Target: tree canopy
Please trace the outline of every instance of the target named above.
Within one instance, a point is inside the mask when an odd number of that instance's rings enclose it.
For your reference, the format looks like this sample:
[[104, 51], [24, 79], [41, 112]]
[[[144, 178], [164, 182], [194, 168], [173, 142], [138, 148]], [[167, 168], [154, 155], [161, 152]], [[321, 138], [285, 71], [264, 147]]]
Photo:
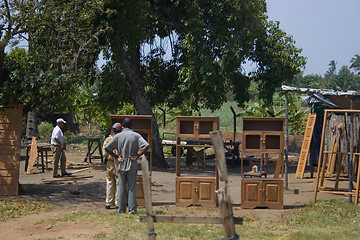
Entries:
[[[119, 109], [124, 102], [131, 102], [138, 114], [153, 114], [152, 108], [159, 105], [164, 105], [169, 108], [179, 107], [189, 114], [202, 108], [217, 109], [232, 95], [237, 103], [241, 105], [249, 99], [249, 87], [251, 82], [256, 82], [260, 97], [267, 103], [271, 102], [274, 89], [292, 80], [305, 64], [305, 58], [301, 56], [301, 49], [296, 47], [293, 38], [280, 29], [278, 22], [269, 21], [266, 13], [267, 9], [265, 0], [204, 0], [197, 1], [181, 0], [170, 1], [150, 0], [65, 0], [56, 1], [47, 0], [43, 1], [24, 1], [32, 7], [27, 9], [26, 22], [30, 46], [28, 59], [34, 63], [25, 75], [18, 75], [19, 81], [34, 82], [33, 86], [47, 86], [34, 93], [38, 101], [31, 101], [33, 107], [46, 100], [51, 108], [59, 107], [59, 111], [72, 111], [76, 103], [76, 89], [82, 84], [94, 84], [98, 76], [97, 98], [109, 111]], [[166, 166], [163, 157], [157, 124], [154, 120], [153, 152], [160, 166]], [[96, 60], [101, 50], [108, 59], [99, 76], [96, 70]], [[14, 75], [9, 74], [9, 83], [14, 82]], [[251, 64], [251, 69], [247, 69], [247, 64]]]

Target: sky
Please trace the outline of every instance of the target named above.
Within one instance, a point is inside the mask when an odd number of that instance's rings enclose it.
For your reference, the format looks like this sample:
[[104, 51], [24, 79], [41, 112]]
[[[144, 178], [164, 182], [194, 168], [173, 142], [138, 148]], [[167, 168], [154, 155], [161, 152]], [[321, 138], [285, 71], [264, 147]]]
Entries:
[[324, 75], [329, 68], [329, 63], [334, 59], [337, 63], [337, 72], [343, 65], [350, 66], [350, 61], [356, 54], [360, 54], [360, 0], [267, 0], [269, 20], [280, 21], [280, 28], [293, 37], [296, 47], [303, 49], [302, 56], [307, 57], [307, 63], [303, 75], [312, 74]]

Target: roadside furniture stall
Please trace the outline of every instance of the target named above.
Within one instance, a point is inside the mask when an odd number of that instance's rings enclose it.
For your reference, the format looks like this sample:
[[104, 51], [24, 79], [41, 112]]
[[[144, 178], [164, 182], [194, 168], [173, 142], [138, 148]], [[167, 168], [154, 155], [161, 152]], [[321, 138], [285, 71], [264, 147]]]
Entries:
[[199, 205], [215, 207], [217, 203], [215, 190], [218, 189], [219, 181], [216, 169], [215, 170], [215, 177], [186, 176], [186, 177], [180, 175], [181, 148], [186, 148], [193, 153], [198, 160], [202, 162], [203, 170], [205, 167], [205, 153], [202, 151], [197, 152], [195, 148], [209, 148], [213, 146], [210, 140], [210, 132], [219, 130], [219, 117], [202, 117], [178, 116], [176, 119], [176, 192], [176, 206]]
[[[355, 204], [358, 204], [360, 179], [359, 155], [359, 146], [360, 140], [359, 136], [360, 126], [360, 110], [342, 110], [326, 109], [324, 115], [324, 119], [318, 165], [317, 169], [316, 182], [314, 193], [314, 202], [316, 202], [318, 192], [323, 193], [342, 194], [349, 195], [350, 202], [355, 194]], [[356, 187], [352, 186], [354, 181], [356, 183]], [[348, 182], [348, 186], [344, 185]]]
[[19, 186], [20, 156], [21, 140], [22, 118], [22, 114], [23, 108], [21, 104], [16, 106], [5, 106], [3, 111], [0, 115], [0, 195], [14, 196], [18, 195]]
[[[110, 115], [111, 121], [111, 126], [117, 122], [122, 123], [125, 118], [130, 118], [132, 123], [132, 130], [142, 135], [143, 138], [148, 142], [150, 146], [148, 151], [150, 156], [150, 162], [149, 160], [150, 170], [150, 174], [151, 176], [152, 168], [152, 116], [150, 115]], [[136, 196], [137, 202], [139, 206], [144, 206], [144, 200], [143, 181], [143, 177], [140, 175], [137, 176], [136, 191]]]
[[[246, 208], [265, 207], [277, 209], [283, 208], [283, 179], [279, 178], [280, 173], [283, 169], [284, 157], [284, 118], [266, 117], [242, 117], [242, 140], [241, 163], [241, 173], [242, 177], [241, 184], [241, 207]], [[257, 169], [255, 167], [249, 172], [244, 173], [244, 153], [256, 153], [261, 155], [260, 164]], [[269, 154], [278, 155], [278, 157], [274, 174], [274, 178], [267, 178], [268, 172], [268, 158]]]

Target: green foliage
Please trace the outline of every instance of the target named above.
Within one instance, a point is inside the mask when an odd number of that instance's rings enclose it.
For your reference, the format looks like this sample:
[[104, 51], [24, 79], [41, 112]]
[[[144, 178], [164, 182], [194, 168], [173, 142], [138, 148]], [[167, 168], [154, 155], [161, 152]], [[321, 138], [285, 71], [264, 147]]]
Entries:
[[360, 55], [358, 54], [356, 54], [355, 57], [350, 60], [351, 63], [350, 68], [353, 69], [356, 73], [357, 71], [358, 76], [360, 73]]
[[[106, 20], [113, 29], [112, 34], [107, 36], [110, 46], [108, 56], [118, 64], [119, 70], [125, 73], [124, 79], [130, 83], [132, 79], [143, 79], [146, 85], [145, 89], [152, 107], [165, 102], [169, 108], [177, 107], [185, 111], [199, 112], [202, 107], [212, 110], [220, 108], [223, 103], [227, 101], [227, 93], [232, 92], [236, 101], [241, 105], [249, 99], [248, 89], [252, 80], [259, 82], [260, 96], [267, 102], [271, 102], [273, 90], [283, 83], [291, 80], [305, 63], [305, 59], [300, 55], [301, 49], [296, 48], [291, 37], [279, 28], [279, 23], [267, 22], [266, 9], [266, 4], [265, 0], [247, 1], [217, 1], [175, 1], [171, 2], [155, 1], [108, 1], [105, 7], [108, 14]], [[248, 74], [242, 69], [246, 61], [253, 61], [258, 68]], [[145, 44], [150, 47], [150, 51], [141, 51], [139, 57], [139, 46], [144, 48]], [[166, 44], [170, 47], [171, 52], [166, 50]], [[118, 83], [123, 84], [122, 80]]]
[[41, 122], [38, 126], [38, 133], [40, 138], [50, 140], [51, 137], [52, 131], [54, 127], [51, 123], [47, 122]]

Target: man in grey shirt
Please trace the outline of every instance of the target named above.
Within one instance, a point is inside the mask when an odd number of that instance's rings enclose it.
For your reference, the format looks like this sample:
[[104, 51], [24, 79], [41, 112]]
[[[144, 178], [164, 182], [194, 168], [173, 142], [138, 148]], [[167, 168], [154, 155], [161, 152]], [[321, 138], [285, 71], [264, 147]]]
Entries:
[[[124, 213], [126, 210], [126, 183], [128, 183], [129, 190], [128, 199], [128, 209], [130, 214], [136, 213], [137, 209], [136, 195], [137, 165], [137, 159], [146, 152], [149, 148], [149, 143], [138, 133], [134, 132], [131, 128], [131, 118], [125, 118], [122, 125], [124, 128], [121, 133], [116, 134], [112, 139], [105, 147], [105, 151], [118, 160], [119, 164], [118, 171], [119, 171], [118, 182], [118, 205], [119, 203], [118, 213]], [[112, 151], [116, 149], [119, 155], [118, 155]], [[139, 154], [139, 149], [141, 149]]]

